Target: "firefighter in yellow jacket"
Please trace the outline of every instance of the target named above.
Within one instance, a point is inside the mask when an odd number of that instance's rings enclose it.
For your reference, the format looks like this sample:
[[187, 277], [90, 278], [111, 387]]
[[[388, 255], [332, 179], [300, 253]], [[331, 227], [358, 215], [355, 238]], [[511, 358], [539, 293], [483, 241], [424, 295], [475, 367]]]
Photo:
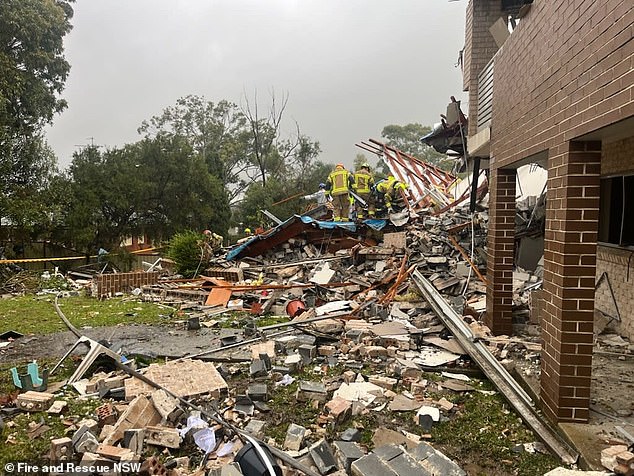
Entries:
[[390, 175], [387, 179], [378, 182], [375, 187], [377, 201], [381, 206], [381, 208], [385, 207], [388, 213], [393, 213], [394, 211], [393, 207], [396, 205], [399, 209], [405, 208], [406, 206], [404, 192], [409, 188], [407, 184], [401, 181], [395, 179], [395, 177]]
[[353, 184], [353, 176], [345, 168], [343, 164], [337, 164], [334, 170], [328, 176], [326, 184], [326, 193], [332, 197], [333, 211], [333, 221], [348, 221], [350, 205], [349, 196], [349, 192], [352, 188]]
[[[372, 189], [374, 186], [374, 177], [370, 170], [370, 165], [364, 162], [354, 174], [354, 192], [367, 203], [367, 212], [370, 219], [374, 218], [375, 210], [374, 197], [372, 193]], [[362, 220], [365, 218], [364, 213], [365, 211], [363, 206], [360, 202], [356, 201], [355, 209], [356, 207], [357, 220]]]

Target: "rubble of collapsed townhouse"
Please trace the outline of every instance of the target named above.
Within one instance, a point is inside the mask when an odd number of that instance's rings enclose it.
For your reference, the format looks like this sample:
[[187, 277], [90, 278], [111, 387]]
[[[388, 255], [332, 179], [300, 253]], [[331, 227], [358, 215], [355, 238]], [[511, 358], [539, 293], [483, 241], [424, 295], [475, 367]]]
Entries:
[[[67, 430], [51, 441], [48, 457], [52, 464], [72, 462], [86, 466], [102, 465], [115, 475], [132, 468], [145, 475], [296, 475], [464, 475], [466, 471], [436, 448], [430, 433], [433, 426], [454, 417], [461, 409], [444, 396], [468, 392], [501, 392], [542, 441], [526, 442], [525, 450], [555, 453], [566, 464], [574, 463], [578, 455], [536, 415], [529, 398], [501, 364], [517, 353], [527, 363], [522, 371], [539, 373], [539, 336], [493, 336], [479, 320], [486, 307], [485, 246], [488, 216], [485, 208], [473, 214], [459, 207], [437, 214], [430, 211], [414, 214], [404, 226], [322, 222], [307, 217], [292, 217], [264, 236], [253, 237], [214, 259], [199, 278], [188, 280], [162, 272], [121, 274], [94, 280], [88, 285], [98, 297], [133, 290], [139, 298], [177, 308], [183, 326], [193, 332], [203, 329], [211, 333], [208, 348], [143, 367], [75, 330], [79, 343], [89, 349], [65, 386], [53, 391], [27, 391], [19, 394], [8, 412], [45, 412], [62, 417]], [[515, 324], [520, 331], [530, 322], [533, 293], [541, 284], [540, 262], [534, 272], [515, 271]], [[354, 417], [387, 411], [399, 413], [415, 425], [416, 433], [396, 424], [372, 428], [371, 447], [360, 438], [364, 428], [353, 425]], [[285, 405], [310, 409], [311, 420], [289, 422], [281, 439], [268, 438], [266, 429], [280, 421], [270, 402], [282, 393]], [[528, 237], [540, 232], [543, 221], [543, 198], [532, 197], [518, 204], [518, 226]], [[633, 456], [626, 443], [605, 449], [601, 461], [618, 474], [632, 474]], [[98, 400], [94, 413], [78, 418], [64, 416], [69, 399]], [[90, 374], [91, 364], [104, 356], [117, 363], [115, 370]], [[255, 326], [256, 318], [273, 315], [288, 317], [268, 326]], [[490, 378], [497, 390], [483, 390], [474, 373]], [[249, 316], [238, 329], [232, 324], [237, 314]], [[42, 422], [32, 427], [33, 435], [42, 430]], [[443, 379], [428, 379], [430, 372]], [[286, 391], [294, 382], [292, 395]]]

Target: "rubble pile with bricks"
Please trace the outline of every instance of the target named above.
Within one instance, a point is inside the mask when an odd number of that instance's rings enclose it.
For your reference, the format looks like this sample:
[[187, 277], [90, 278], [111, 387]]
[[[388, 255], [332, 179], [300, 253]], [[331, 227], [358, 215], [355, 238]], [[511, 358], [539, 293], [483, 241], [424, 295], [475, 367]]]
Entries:
[[[426, 276], [438, 293], [459, 312], [477, 340], [487, 343], [489, 353], [503, 362], [515, 352], [534, 364], [539, 357], [540, 343], [535, 336], [526, 338], [493, 336], [480, 320], [486, 309], [486, 211], [470, 215], [458, 209], [439, 215], [425, 215], [416, 224], [358, 237], [356, 245], [328, 254], [298, 237], [269, 248], [263, 255], [234, 262], [217, 258], [201, 279], [184, 282], [158, 280], [142, 287], [142, 298], [179, 307], [180, 325], [196, 333], [203, 327], [217, 333], [216, 346], [191, 355], [138, 369], [144, 377], [143, 381], [120, 370], [94, 374], [71, 385], [74, 397], [67, 387], [54, 393], [28, 392], [17, 396], [16, 411], [56, 411], [64, 418], [64, 401], [75, 398], [100, 400], [94, 414], [70, 419], [66, 433], [51, 441], [50, 461], [106, 462], [141, 462], [143, 474], [189, 475], [199, 474], [256, 476], [267, 472], [252, 466], [254, 451], [245, 434], [261, 442], [263, 447], [281, 452], [294, 462], [271, 456], [275, 469], [286, 475], [304, 474], [369, 476], [376, 475], [462, 475], [467, 473], [435, 447], [430, 433], [435, 424], [452, 419], [462, 407], [451, 402], [451, 395], [473, 392], [496, 393], [482, 388], [470, 356], [439, 319], [410, 278], [414, 269]], [[530, 293], [539, 288], [541, 275], [516, 269], [514, 295], [519, 325], [529, 320]], [[314, 418], [285, 425], [283, 438], [272, 438], [270, 431], [278, 419], [270, 404], [283, 393], [286, 405], [308, 409]], [[399, 426], [373, 428], [371, 442], [362, 441], [356, 418], [388, 411], [402, 415], [412, 423], [407, 429]], [[605, 456], [620, 471], [631, 463], [626, 450]], [[258, 318], [269, 316], [286, 316], [273, 325], [257, 327]], [[238, 311], [243, 318], [241, 329], [226, 329]], [[540, 443], [532, 442], [525, 445], [544, 449]]]

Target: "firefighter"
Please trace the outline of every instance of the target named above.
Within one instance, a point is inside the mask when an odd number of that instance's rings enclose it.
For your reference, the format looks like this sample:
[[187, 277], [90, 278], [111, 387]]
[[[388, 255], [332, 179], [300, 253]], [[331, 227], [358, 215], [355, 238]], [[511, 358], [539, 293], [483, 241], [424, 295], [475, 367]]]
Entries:
[[224, 238], [210, 230], [205, 230], [202, 232], [203, 238], [198, 243], [202, 250], [203, 254], [203, 259], [208, 262], [214, 255], [214, 254], [222, 249]]
[[384, 206], [388, 213], [393, 213], [395, 205], [401, 208], [405, 207], [403, 193], [408, 187], [408, 185], [401, 181], [397, 180], [391, 174], [388, 178], [377, 183], [375, 187], [377, 202]]
[[[356, 195], [357, 195], [366, 202], [367, 206], [368, 218], [374, 218], [375, 210], [374, 197], [372, 193], [372, 189], [374, 186], [374, 177], [370, 170], [370, 165], [367, 163], [363, 163], [354, 175], [354, 184], [353, 189]], [[364, 220], [364, 206], [359, 201], [355, 201], [356, 215], [358, 220]]]
[[333, 209], [333, 219], [335, 222], [340, 221], [348, 221], [350, 205], [349, 198], [349, 192], [352, 188], [353, 182], [353, 176], [345, 168], [343, 164], [337, 164], [334, 170], [328, 176], [326, 184], [326, 191], [328, 195], [332, 197]]

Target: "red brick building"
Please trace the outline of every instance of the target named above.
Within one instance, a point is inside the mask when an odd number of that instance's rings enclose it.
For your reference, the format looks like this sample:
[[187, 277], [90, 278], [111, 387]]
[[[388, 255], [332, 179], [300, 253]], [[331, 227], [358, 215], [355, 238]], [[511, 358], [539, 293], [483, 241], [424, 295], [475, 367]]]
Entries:
[[587, 422], [589, 410], [595, 306], [611, 315], [618, 331], [634, 340], [634, 2], [630, 0], [470, 0], [467, 8], [466, 39], [463, 57], [464, 89], [469, 92], [469, 153], [490, 168], [490, 219], [488, 243], [487, 323], [495, 333], [510, 333], [515, 221], [516, 168], [527, 163], [537, 163], [548, 170], [546, 225], [544, 251], [544, 301], [540, 318], [543, 338], [541, 395], [544, 411], [556, 421]]

